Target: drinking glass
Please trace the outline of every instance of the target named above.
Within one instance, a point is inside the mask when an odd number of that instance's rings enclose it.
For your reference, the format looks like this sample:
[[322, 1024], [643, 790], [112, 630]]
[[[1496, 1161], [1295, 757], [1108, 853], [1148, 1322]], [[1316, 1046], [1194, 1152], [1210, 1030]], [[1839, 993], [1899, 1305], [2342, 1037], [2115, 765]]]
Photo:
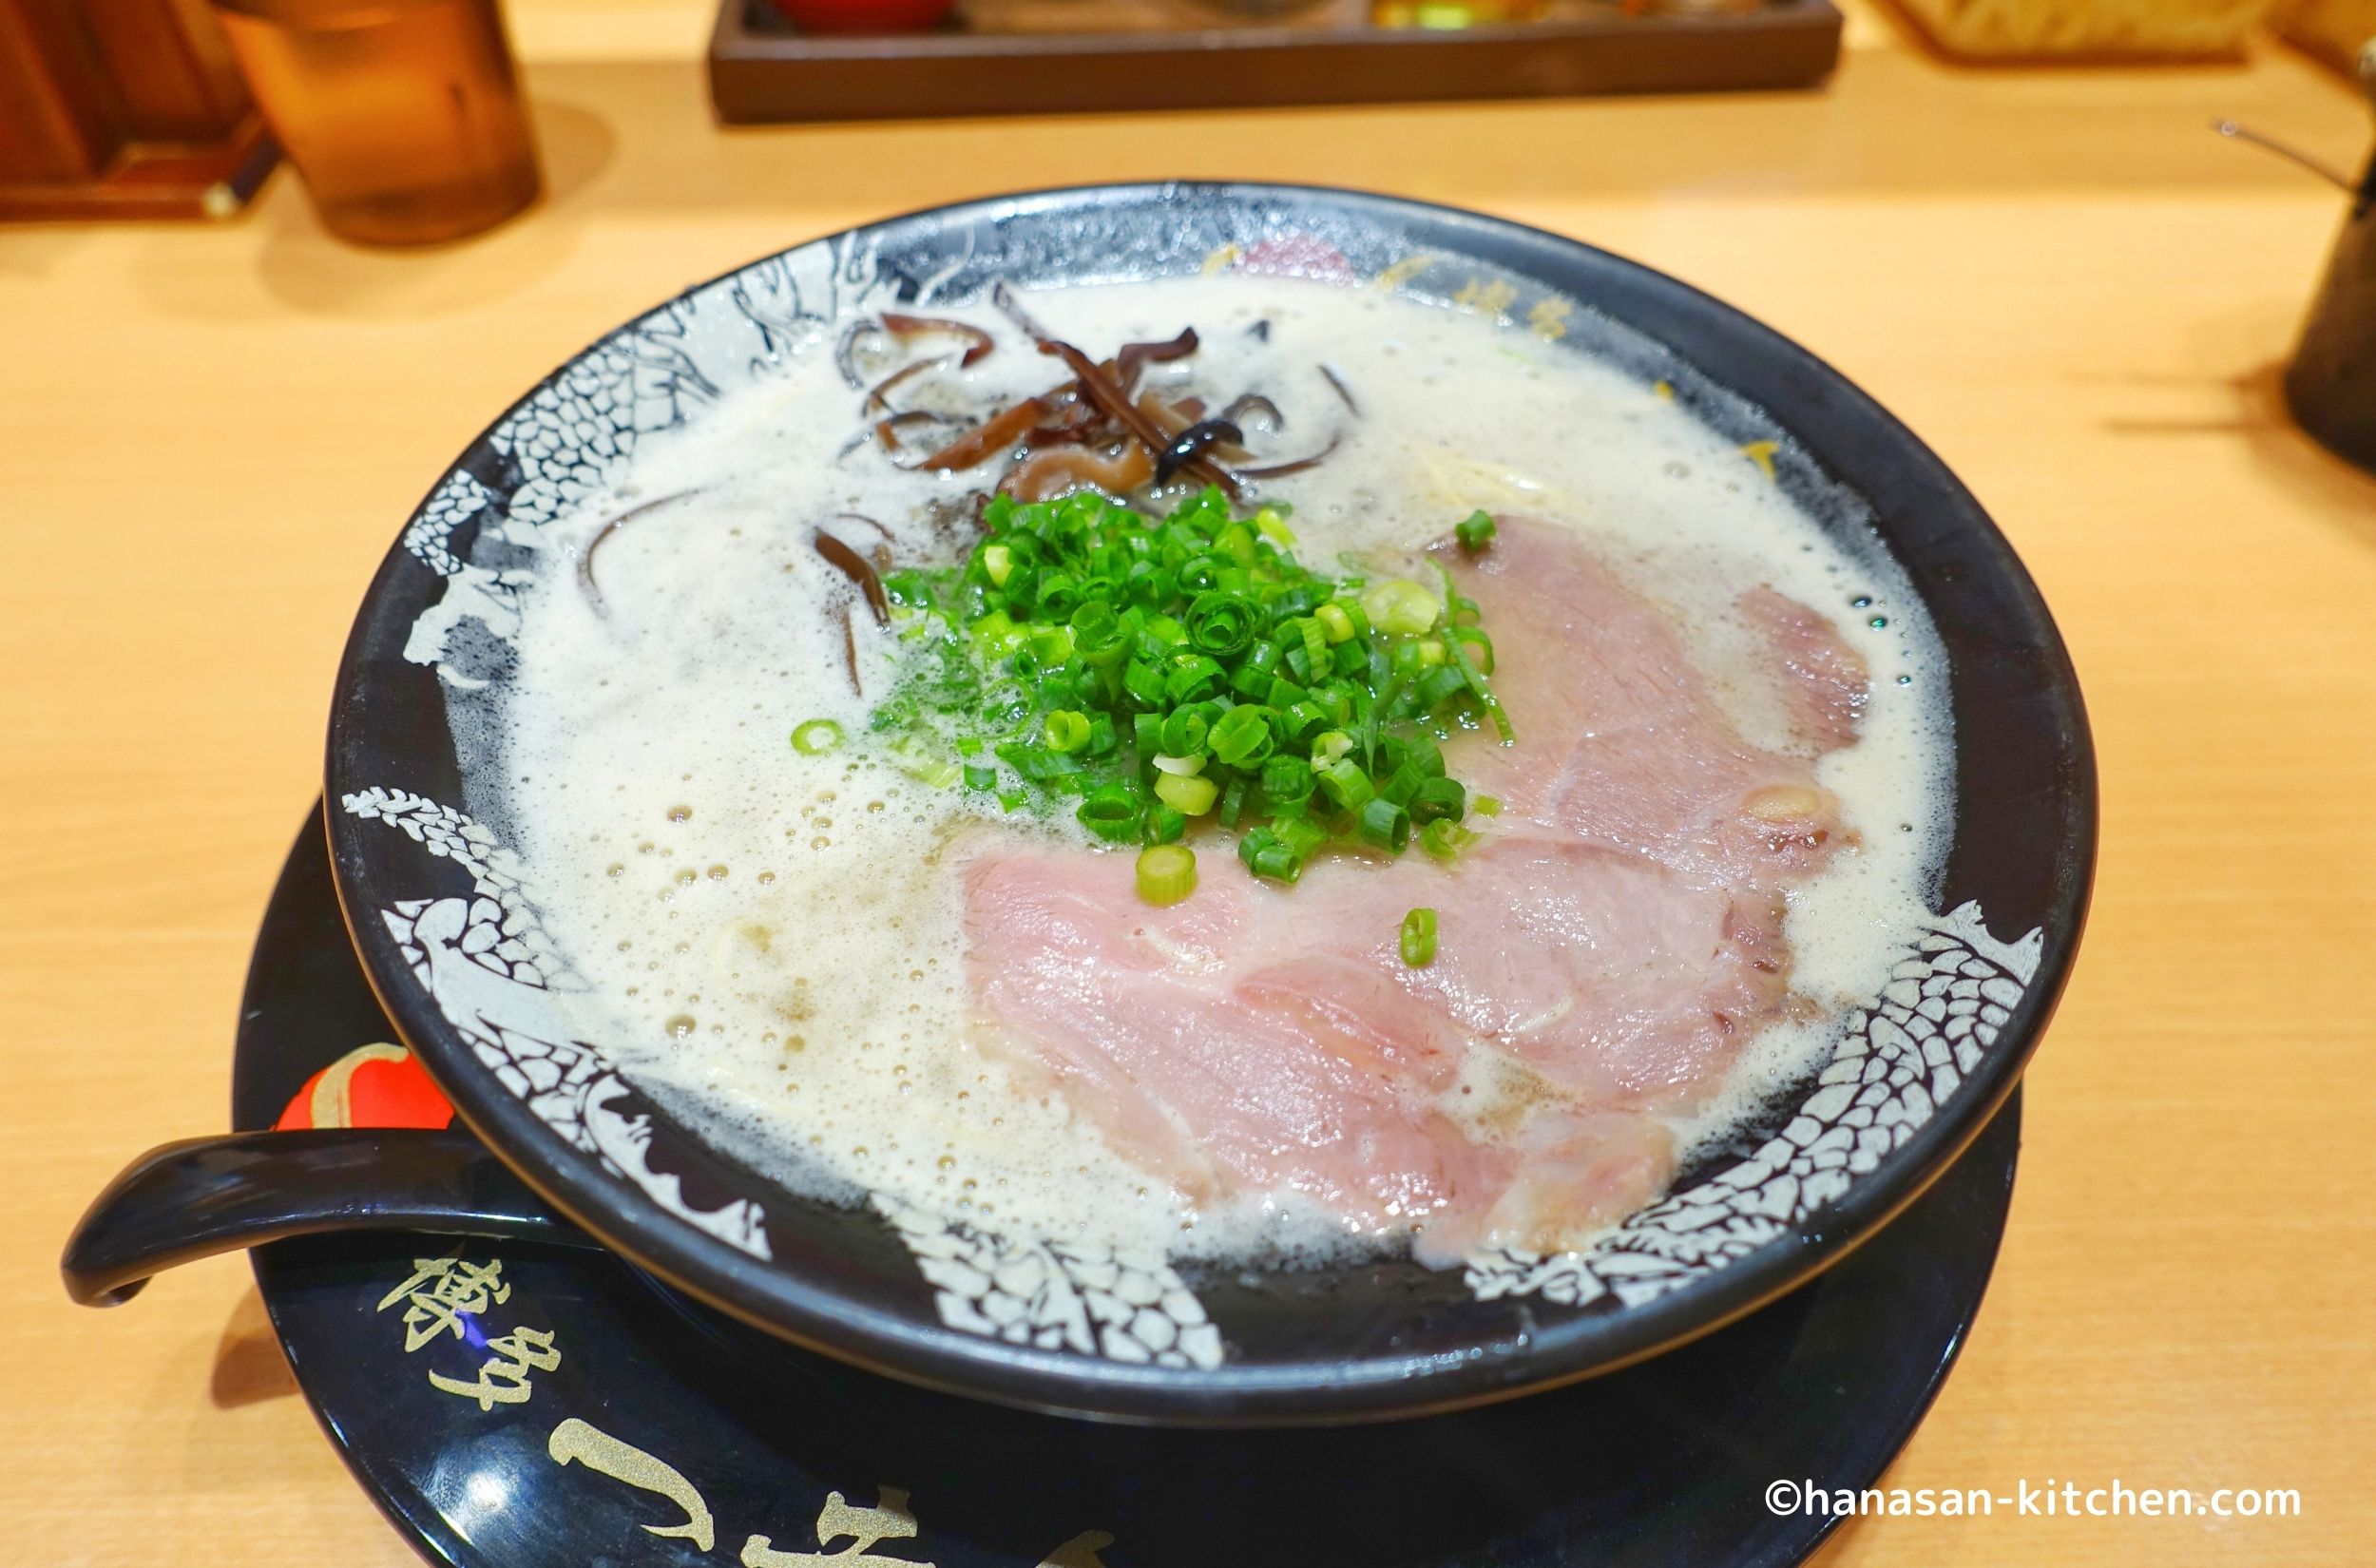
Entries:
[[415, 246], [453, 239], [486, 229], [527, 207], [541, 192], [541, 176], [497, 0], [214, 0], [251, 89], [329, 229], [355, 242]]

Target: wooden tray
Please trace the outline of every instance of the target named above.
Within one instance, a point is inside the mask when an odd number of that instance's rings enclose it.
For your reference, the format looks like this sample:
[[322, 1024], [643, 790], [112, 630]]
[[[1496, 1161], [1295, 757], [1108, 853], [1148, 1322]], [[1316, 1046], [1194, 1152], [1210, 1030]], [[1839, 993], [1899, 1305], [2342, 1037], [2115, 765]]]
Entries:
[[1607, 0], [1552, 0], [1541, 21], [1448, 30], [1374, 26], [1366, 0], [1332, 0], [1285, 15], [1246, 18], [1196, 0], [968, 0], [948, 26], [927, 32], [860, 36], [803, 34], [766, 0], [723, 0], [708, 58], [717, 116], [727, 124], [1526, 97], [1804, 86], [1822, 81], [1837, 62], [1841, 18], [1829, 0], [1772, 0], [1731, 10], [1664, 7], [1633, 14]]

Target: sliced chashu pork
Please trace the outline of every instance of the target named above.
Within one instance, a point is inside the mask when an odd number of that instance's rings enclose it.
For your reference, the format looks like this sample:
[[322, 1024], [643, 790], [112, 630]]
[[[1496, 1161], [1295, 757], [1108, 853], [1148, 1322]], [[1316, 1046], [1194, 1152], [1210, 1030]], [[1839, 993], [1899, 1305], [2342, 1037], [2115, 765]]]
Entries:
[[[1545, 1250], [1571, 1243], [1652, 1199], [1673, 1176], [1673, 1143], [1657, 1113], [1686, 1111], [1709, 1096], [1745, 1040], [1787, 1004], [1783, 890], [1820, 867], [1843, 840], [1836, 801], [1816, 784], [1809, 760], [1751, 746], [1732, 725], [1674, 624], [1559, 528], [1509, 519], [1484, 561], [1452, 567], [1496, 637], [1496, 687], [1521, 729], [1518, 746], [1456, 746], [1452, 771], [1508, 802], [1490, 837], [1447, 870], [1424, 859], [1324, 858], [1293, 889], [1215, 870], [1184, 906], [1156, 910], [1136, 898], [1126, 857], [1083, 851], [992, 847], [967, 868], [968, 966], [982, 1047], [1054, 1086], [1121, 1152], [1198, 1203], [1284, 1191], [1301, 1194], [1364, 1233], [1416, 1229], [1421, 1255], [1443, 1262], [1487, 1244]], [[1744, 619], [1770, 638], [1791, 720], [1814, 753], [1851, 739], [1862, 668], [1817, 613], [1762, 588], [1742, 602]], [[1439, 956], [1424, 969], [1401, 964], [1396, 937], [1404, 909], [1438, 910]]]
[[[1501, 523], [1493, 547], [1472, 564], [1454, 550], [1439, 551], [1466, 595], [1478, 601], [1497, 653], [1493, 688], [1517, 723], [1521, 744], [1498, 747], [1482, 732], [1447, 751], [1452, 770], [1540, 829], [1645, 856], [1687, 873], [1742, 887], [1773, 888], [1799, 879], [1828, 859], [1841, 832], [1837, 800], [1816, 784], [1810, 758], [1763, 750], [1742, 737], [1670, 617], [1627, 585], [1568, 531], [1538, 521]], [[1833, 711], [1839, 676], [1852, 669], [1861, 695], [1862, 660], [1831, 632], [1823, 660], [1811, 651], [1823, 617], [1769, 588], [1743, 596], [1742, 614], [1773, 645], [1777, 687], [1795, 724], [1809, 714]], [[1853, 703], [1845, 708], [1846, 724], [1806, 737], [1811, 754], [1853, 739]], [[1821, 693], [1801, 670], [1821, 665]], [[1776, 604], [1795, 611], [1785, 631]]]

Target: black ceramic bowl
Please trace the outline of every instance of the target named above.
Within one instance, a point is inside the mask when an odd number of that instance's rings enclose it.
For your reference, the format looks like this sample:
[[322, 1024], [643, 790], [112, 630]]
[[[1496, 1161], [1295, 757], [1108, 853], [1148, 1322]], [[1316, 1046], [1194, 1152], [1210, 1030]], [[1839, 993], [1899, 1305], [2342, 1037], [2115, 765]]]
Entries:
[[[1977, 1133], [2013, 1086], [2059, 996], [2080, 929], [2096, 842], [2093, 764], [2078, 685], [2045, 606], [2001, 534], [1941, 462], [1879, 406], [1802, 349], [1677, 281], [1574, 241], [1467, 213], [1371, 195], [1253, 183], [1087, 188], [982, 201], [898, 218], [770, 257], [669, 301], [576, 356], [493, 424], [434, 488], [373, 583], [339, 674], [325, 805], [337, 885], [360, 955], [390, 1013], [474, 1131], [535, 1189], [602, 1241], [671, 1285], [779, 1335], [903, 1378], [1015, 1405], [1160, 1423], [1264, 1423], [1375, 1418], [1504, 1397], [1617, 1367], [1723, 1324], [1833, 1262], [1923, 1189]], [[465, 814], [474, 731], [506, 679], [519, 583], [566, 564], [542, 544], [544, 525], [604, 482], [649, 433], [699, 420], [720, 392], [776, 370], [815, 324], [856, 303], [969, 301], [1001, 278], [1034, 287], [1181, 274], [1268, 256], [1323, 275], [1441, 300], [1464, 290], [1648, 381], [1665, 379], [1698, 415], [1736, 441], [1780, 439], [1777, 480], [1846, 528], [1871, 530], [1912, 580], [1951, 655], [1958, 810], [1937, 915], [1799, 1103], [1585, 1255], [1436, 1272], [1404, 1260], [1274, 1274], [1116, 1259], [801, 1197], [704, 1143], [568, 1031], [546, 986], [558, 977], [496, 832]]]

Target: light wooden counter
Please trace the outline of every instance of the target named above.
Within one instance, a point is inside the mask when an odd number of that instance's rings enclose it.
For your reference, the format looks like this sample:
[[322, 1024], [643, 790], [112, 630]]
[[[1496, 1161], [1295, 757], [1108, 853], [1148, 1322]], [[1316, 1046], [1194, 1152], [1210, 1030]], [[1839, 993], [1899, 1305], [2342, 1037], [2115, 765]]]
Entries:
[[1964, 1363], [1892, 1479], [1903, 1484], [2298, 1487], [2301, 1519], [1865, 1520], [1844, 1530], [1830, 1565], [2366, 1563], [2376, 1547], [2376, 482], [2328, 459], [2280, 418], [2273, 381], [2341, 208], [2334, 193], [2204, 128], [2230, 113], [2346, 163], [2367, 143], [2367, 115], [2338, 82], [2273, 48], [2234, 69], [1952, 72], [1859, 14], [1843, 71], [1824, 94], [719, 132], [707, 119], [694, 0], [520, 0], [518, 24], [556, 195], [533, 219], [478, 243], [425, 257], [369, 256], [326, 239], [285, 177], [245, 220], [218, 229], [0, 229], [0, 1557], [43, 1563], [403, 1564], [412, 1559], [332, 1456], [288, 1380], [240, 1259], [186, 1269], [117, 1313], [70, 1309], [52, 1271], [67, 1226], [121, 1159], [155, 1141], [220, 1126], [232, 1019], [255, 920], [315, 784], [331, 675], [353, 605], [408, 510], [481, 424], [547, 368], [645, 303], [762, 252], [869, 217], [1000, 188], [1131, 177], [1252, 175], [1376, 187], [1468, 204], [1595, 240], [1709, 288], [1814, 348], [1899, 412], [1965, 477], [2028, 560], [2067, 631], [2097, 725], [2106, 813], [2098, 895], [2076, 982], [2029, 1082], [2026, 1151], [2002, 1264]]

